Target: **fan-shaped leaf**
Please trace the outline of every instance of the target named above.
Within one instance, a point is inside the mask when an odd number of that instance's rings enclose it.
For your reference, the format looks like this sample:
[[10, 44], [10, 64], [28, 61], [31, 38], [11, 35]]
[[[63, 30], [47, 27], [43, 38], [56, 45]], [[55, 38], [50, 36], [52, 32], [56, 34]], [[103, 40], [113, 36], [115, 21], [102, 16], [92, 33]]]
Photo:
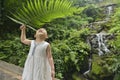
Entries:
[[77, 8], [73, 6], [72, 7], [72, 2], [71, 2], [67, 0], [44, 0], [46, 1], [41, 0], [37, 0], [31, 1], [33, 0], [29, 0], [26, 2], [26, 6], [24, 3], [22, 6], [22, 8], [15, 13], [13, 14], [12, 12], [13, 17], [11, 18], [10, 16], [9, 18], [14, 21], [21, 24], [21, 23], [26, 24], [33, 27], [40, 27], [45, 24], [52, 21], [53, 20], [57, 18], [63, 18], [72, 14], [77, 11]]

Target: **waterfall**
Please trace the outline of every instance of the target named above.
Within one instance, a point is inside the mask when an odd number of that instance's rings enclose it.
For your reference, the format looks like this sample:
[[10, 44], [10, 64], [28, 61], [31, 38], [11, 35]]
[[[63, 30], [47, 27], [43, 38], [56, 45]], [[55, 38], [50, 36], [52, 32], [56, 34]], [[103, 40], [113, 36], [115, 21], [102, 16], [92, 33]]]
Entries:
[[106, 20], [109, 20], [109, 18], [112, 12], [113, 8], [113, 6], [107, 6], [107, 11], [106, 15], [107, 13]]
[[[90, 52], [88, 62], [88, 70], [83, 73], [83, 74], [86, 79], [87, 80], [89, 80], [89, 74], [92, 69], [92, 52]], [[87, 39], [88, 46], [89, 44], [91, 47], [91, 43], [89, 39]], [[92, 24], [91, 23], [91, 25], [92, 25]]]
[[[87, 40], [88, 44], [92, 47], [90, 48], [96, 48], [98, 51], [98, 55], [101, 56], [110, 52], [110, 51], [107, 47], [106, 43], [105, 39], [106, 41], [106, 35], [108, 35], [103, 32], [102, 32], [100, 33], [99, 33], [95, 35], [91, 38]], [[90, 72], [92, 69], [92, 56], [93, 52], [91, 51], [89, 55], [88, 62], [88, 68], [83, 74], [86, 79], [87, 80], [89, 80], [89, 76]], [[95, 43], [94, 44], [94, 42], [95, 42]], [[96, 45], [97, 45], [97, 46], [96, 47]]]
[[99, 56], [100, 56], [106, 53], [110, 52], [110, 51], [105, 44], [105, 41], [103, 40], [104, 36], [103, 38], [104, 34], [100, 33], [98, 33], [97, 35], [96, 33], [98, 44], [98, 52]]
[[108, 15], [111, 15], [112, 10], [112, 6], [108, 6], [107, 9], [108, 7]]
[[83, 73], [83, 74], [85, 77], [87, 79], [90, 72], [92, 68], [92, 58], [89, 58], [88, 63], [88, 70]]
[[[106, 41], [108, 40], [107, 37], [108, 36], [104, 30], [104, 27], [103, 29], [101, 25], [109, 21], [110, 19], [111, 13], [112, 15], [113, 7], [115, 5], [107, 5], [109, 6], [105, 6], [106, 11], [105, 12], [106, 16], [103, 20], [90, 23], [87, 27], [89, 27], [89, 28], [97, 31], [97, 33], [96, 34], [92, 34], [87, 40], [87, 42], [91, 47], [91, 51], [89, 55], [88, 62], [88, 68], [83, 74], [86, 80], [89, 80], [89, 76], [91, 75], [89, 75], [91, 70], [92, 70], [92, 55], [94, 52], [95, 50], [95, 52], [98, 51], [97, 53], [98, 53], [99, 56], [101, 56], [110, 52], [111, 51], [107, 48]], [[100, 0], [98, 1], [102, 1], [104, 0]]]

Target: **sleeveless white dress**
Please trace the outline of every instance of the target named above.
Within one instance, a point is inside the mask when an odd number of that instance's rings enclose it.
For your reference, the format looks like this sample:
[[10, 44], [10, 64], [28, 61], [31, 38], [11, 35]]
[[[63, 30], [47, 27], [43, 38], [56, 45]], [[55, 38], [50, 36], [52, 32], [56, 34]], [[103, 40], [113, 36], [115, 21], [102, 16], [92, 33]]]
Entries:
[[49, 44], [50, 43], [48, 43], [45, 41], [43, 41], [39, 43], [37, 43], [33, 40], [32, 40], [28, 56], [27, 57], [24, 68], [22, 76], [22, 80], [52, 80], [51, 73], [51, 68], [49, 63], [48, 60], [46, 53], [46, 49]]

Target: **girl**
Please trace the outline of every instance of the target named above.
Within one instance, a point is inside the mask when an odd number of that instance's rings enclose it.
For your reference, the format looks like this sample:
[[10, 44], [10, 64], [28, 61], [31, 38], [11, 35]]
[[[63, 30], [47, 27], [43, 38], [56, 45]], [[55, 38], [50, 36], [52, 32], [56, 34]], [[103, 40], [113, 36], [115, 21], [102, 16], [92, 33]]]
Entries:
[[30, 48], [29, 53], [26, 60], [22, 76], [22, 80], [54, 80], [55, 73], [54, 66], [53, 58], [51, 52], [50, 44], [44, 40], [47, 38], [48, 38], [47, 33], [47, 31], [43, 28], [38, 29], [36, 32], [35, 37], [37, 39], [33, 40], [26, 39], [26, 28], [23, 24], [21, 27], [20, 25], [21, 33], [21, 42], [27, 45], [30, 45]]

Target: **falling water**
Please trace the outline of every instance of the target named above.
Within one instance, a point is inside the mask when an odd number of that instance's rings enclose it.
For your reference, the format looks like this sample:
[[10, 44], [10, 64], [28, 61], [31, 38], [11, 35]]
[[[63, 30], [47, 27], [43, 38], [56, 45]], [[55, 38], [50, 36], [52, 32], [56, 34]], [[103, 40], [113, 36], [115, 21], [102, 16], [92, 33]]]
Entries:
[[86, 78], [86, 80], [88, 80], [88, 76], [92, 68], [92, 58], [89, 58], [88, 64], [89, 62], [88, 66], [88, 70], [83, 73], [83, 74]]
[[[99, 56], [100, 56], [106, 53], [110, 52], [106, 45], [105, 46], [105, 41], [103, 39], [104, 37], [102, 36], [106, 35], [102, 33], [98, 33], [97, 35], [96, 33], [98, 44], [98, 52]], [[106, 20], [108, 21], [110, 18], [111, 12], [112, 14], [113, 6], [108, 6], [107, 9], [107, 15]]]
[[[105, 34], [101, 33], [103, 32], [101, 30], [100, 33], [96, 34], [97, 41], [98, 43], [97, 42], [98, 48], [97, 47], [98, 51], [98, 55], [101, 56], [105, 54], [110, 52], [111, 51], [107, 48], [106, 43], [104, 39], [105, 38]], [[107, 22], [110, 18], [111, 12], [112, 14], [113, 6], [107, 6], [107, 14], [106, 12], [107, 15], [105, 19], [105, 20], [91, 23], [89, 25], [90, 28], [94, 29], [94, 24], [102, 24]], [[89, 74], [92, 69], [92, 52], [90, 55], [91, 57], [89, 57], [88, 62], [88, 70], [83, 73], [84, 77], [85, 75], [86, 80], [89, 80]], [[92, 43], [90, 43], [92, 46], [93, 47]], [[103, 0], [101, 0], [101, 1], [102, 1]]]
[[111, 15], [112, 10], [112, 6], [108, 6], [107, 9], [108, 7], [108, 15]]
[[113, 8], [112, 6], [108, 6], [107, 9], [107, 14], [106, 12], [107, 15], [106, 20], [107, 20], [111, 19], [109, 18], [112, 12]]
[[[90, 51], [88, 62], [88, 70], [83, 73], [83, 74], [86, 79], [87, 80], [89, 80], [89, 74], [92, 69], [92, 52]], [[89, 39], [87, 39], [88, 45], [92, 46], [91, 45], [91, 43]], [[91, 25], [92, 25], [92, 24], [91, 23]]]
[[97, 35], [96, 33], [98, 44], [98, 52], [99, 56], [100, 56], [106, 53], [110, 52], [110, 51], [105, 44], [104, 40], [103, 39], [103, 35], [105, 34], [99, 33]]

